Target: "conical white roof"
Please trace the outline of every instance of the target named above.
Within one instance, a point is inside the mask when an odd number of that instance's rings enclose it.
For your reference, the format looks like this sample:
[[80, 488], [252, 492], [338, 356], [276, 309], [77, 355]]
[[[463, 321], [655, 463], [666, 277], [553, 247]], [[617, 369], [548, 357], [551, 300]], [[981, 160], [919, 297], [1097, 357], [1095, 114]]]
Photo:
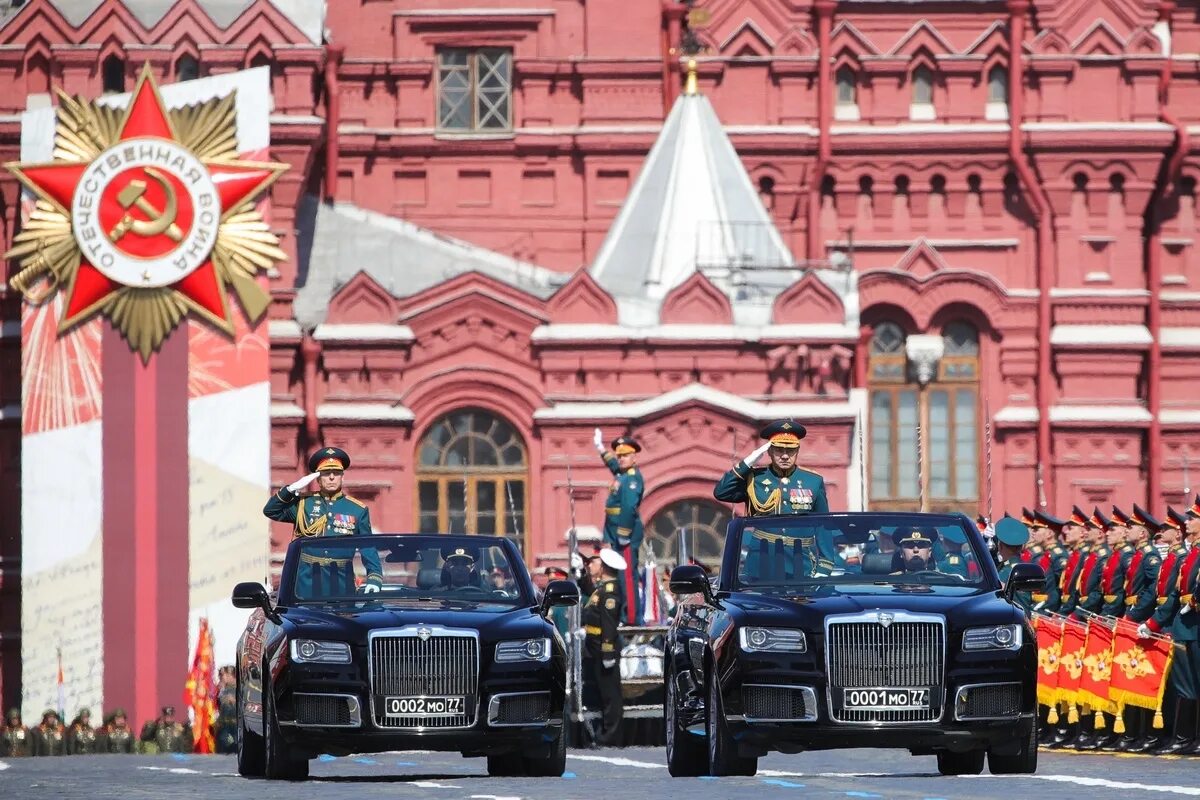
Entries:
[[752, 273], [753, 267], [791, 267], [795, 261], [774, 225], [740, 159], [706, 96], [686, 93], [679, 97], [590, 269], [596, 280], [613, 295], [658, 300], [701, 267], [720, 286], [729, 291], [730, 269], [749, 267], [738, 279], [787, 286], [796, 276], [778, 268]]

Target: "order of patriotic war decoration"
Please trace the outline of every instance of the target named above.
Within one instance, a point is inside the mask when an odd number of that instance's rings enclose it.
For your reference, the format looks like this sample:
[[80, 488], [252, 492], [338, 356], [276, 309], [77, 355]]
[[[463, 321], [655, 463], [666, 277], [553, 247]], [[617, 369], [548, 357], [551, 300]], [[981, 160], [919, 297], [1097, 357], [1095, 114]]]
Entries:
[[125, 109], [72, 97], [60, 90], [53, 161], [41, 164], [12, 163], [5, 165], [37, 199], [28, 220], [5, 257], [19, 260], [21, 268], [10, 282], [32, 305], [47, 302], [62, 288], [66, 298], [59, 334], [97, 313], [105, 314], [145, 362], [189, 312], [231, 335], [234, 328], [226, 292], [231, 286], [249, 320], [256, 321], [264, 314], [270, 299], [255, 276], [286, 257], [254, 201], [287, 167], [283, 164], [238, 160], [235, 93], [177, 109], [166, 109], [148, 65], [143, 70]]

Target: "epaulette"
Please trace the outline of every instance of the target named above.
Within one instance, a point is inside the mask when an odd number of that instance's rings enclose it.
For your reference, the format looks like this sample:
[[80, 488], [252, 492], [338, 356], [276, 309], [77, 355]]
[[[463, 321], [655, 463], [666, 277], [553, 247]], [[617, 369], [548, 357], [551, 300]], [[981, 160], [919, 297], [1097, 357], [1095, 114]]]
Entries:
[[822, 475], [814, 470], [808, 468], [797, 466], [795, 469], [809, 473], [815, 475], [819, 477], [823, 477]]
[[1054, 555], [1059, 555], [1065, 552], [1064, 548], [1060, 545], [1055, 544], [1051, 550]]
[[957, 564], [961, 562], [961, 557], [954, 555], [948, 555], [946, 561], [950, 564]]
[[616, 591], [615, 586], [615, 581], [609, 581], [604, 584], [604, 590], [610, 592]]
[[366, 509], [367, 507], [366, 503], [354, 497], [347, 495], [343, 495], [344, 498], [357, 505], [362, 508]]
[[637, 470], [633, 466], [626, 471], [626, 474], [631, 475], [635, 475]]

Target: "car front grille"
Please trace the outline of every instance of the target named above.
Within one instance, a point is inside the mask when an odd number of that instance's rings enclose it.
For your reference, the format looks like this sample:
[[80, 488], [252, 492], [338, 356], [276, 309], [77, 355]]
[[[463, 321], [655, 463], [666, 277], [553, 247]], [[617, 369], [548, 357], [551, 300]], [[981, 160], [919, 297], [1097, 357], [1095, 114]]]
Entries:
[[[937, 721], [941, 716], [943, 697], [942, 693], [945, 657], [945, 625], [942, 618], [901, 612], [870, 613], [841, 620], [827, 620], [826, 659], [831, 692], [830, 709], [834, 721], [871, 724]], [[835, 697], [841, 695], [833, 689], [878, 688], [922, 688], [929, 688], [930, 708], [895, 710], [845, 709]]]
[[501, 726], [538, 725], [549, 721], [551, 709], [551, 697], [549, 692], [529, 692], [495, 695], [489, 703], [488, 725]]
[[749, 721], [815, 721], [817, 717], [816, 698], [813, 688], [771, 685], [759, 685], [747, 684], [742, 687], [742, 700], [744, 717]]
[[[380, 727], [394, 729], [462, 728], [472, 726], [476, 718], [479, 664], [478, 641], [475, 632], [456, 632], [441, 628], [433, 635], [427, 627], [372, 634], [370, 645], [371, 688], [373, 695], [372, 713], [375, 724]], [[444, 716], [391, 716], [386, 714], [384, 700], [388, 697], [424, 698], [465, 697], [463, 713]]]
[[955, 718], [959, 720], [1016, 718], [1021, 714], [1022, 691], [1020, 683], [1001, 683], [963, 686], [957, 691], [955, 705]]
[[346, 727], [356, 727], [361, 724], [358, 698], [351, 695], [333, 694], [297, 693], [293, 695], [293, 701], [296, 725], [305, 726]]

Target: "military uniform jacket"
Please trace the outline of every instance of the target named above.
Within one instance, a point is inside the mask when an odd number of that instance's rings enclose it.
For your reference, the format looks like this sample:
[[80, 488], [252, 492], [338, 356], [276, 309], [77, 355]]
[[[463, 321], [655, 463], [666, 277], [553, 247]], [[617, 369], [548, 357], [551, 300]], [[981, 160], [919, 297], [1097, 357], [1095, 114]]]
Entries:
[[[1028, 592], [1018, 592], [1013, 595], [1013, 599], [1016, 604], [1023, 609], [1027, 618], [1031, 615], [1033, 604], [1032, 594]], [[1023, 556], [1020, 554], [1008, 560], [1000, 567], [999, 574], [1000, 579], [1003, 584], [1007, 582], [1014, 566], [1023, 562]]]
[[[1195, 549], [1189, 554], [1181, 544], [1172, 549], [1164, 563], [1158, 579], [1158, 606], [1148, 623], [1152, 630], [1169, 630], [1174, 636], [1175, 624], [1180, 621], [1179, 613], [1185, 602], [1189, 605], [1195, 600], [1195, 594], [1189, 591], [1192, 583], [1192, 575], [1200, 565], [1200, 550]], [[1195, 639], [1195, 624], [1186, 619], [1192, 615], [1190, 611], [1182, 620], [1180, 631], [1189, 634]], [[1186, 594], [1187, 600], [1183, 599]]]
[[147, 723], [142, 735], [142, 741], [153, 745], [158, 753], [193, 753], [194, 746], [193, 737], [190, 726], [177, 722], [166, 724], [159, 720]]
[[66, 745], [67, 753], [71, 755], [79, 755], [92, 754], [96, 752], [96, 731], [91, 727], [80, 722], [74, 722], [68, 731]]
[[54, 726], [49, 726], [42, 724], [32, 730], [32, 756], [61, 756], [66, 754], [65, 739], [65, 731], [62, 725]]
[[[1163, 560], [1158, 551], [1152, 544], [1144, 544], [1135, 556], [1135, 562], [1131, 562], [1131, 570], [1136, 566], [1133, 576], [1127, 580], [1127, 618], [1138, 623], [1148, 621], [1157, 607], [1157, 595], [1156, 590], [1159, 573], [1162, 567]], [[1136, 559], [1140, 555], [1140, 560]]]
[[[1171, 629], [1172, 638], [1177, 642], [1200, 641], [1200, 588], [1200, 546], [1194, 546], [1189, 554], [1189, 561], [1185, 561], [1185, 569], [1181, 569], [1178, 584], [1180, 609], [1186, 606], [1191, 609], [1189, 613], [1177, 615]], [[1195, 668], [1200, 669], [1200, 663], [1194, 663]]]
[[1102, 585], [1103, 573], [1103, 566], [1112, 554], [1112, 550], [1105, 543], [1092, 549], [1086, 557], [1078, 579], [1078, 608], [1093, 614], [1099, 614], [1104, 603], [1104, 593]]
[[1058, 544], [1054, 544], [1041, 555], [1041, 562], [1046, 574], [1046, 579], [1044, 591], [1033, 595], [1033, 599], [1038, 606], [1038, 610], [1054, 613], [1058, 613], [1064, 599], [1060, 589], [1060, 577], [1066, 569], [1070, 556], [1070, 551]]
[[622, 611], [622, 598], [617, 580], [606, 578], [599, 583], [588, 599], [582, 613], [582, 622], [586, 635], [586, 647], [588, 656], [605, 660], [620, 658], [621, 646], [618, 626]]
[[747, 468], [743, 461], [739, 461], [734, 467], [723, 475], [714, 489], [714, 497], [720, 501], [746, 504], [748, 515], [828, 513], [829, 509], [823, 477], [815, 472], [797, 467], [787, 476], [778, 475], [771, 466]]
[[613, 453], [606, 451], [602, 457], [606, 465], [614, 477], [605, 506], [604, 534], [606, 541], [616, 549], [628, 543], [634, 551], [639, 550], [644, 534], [643, 523], [639, 515], [639, 508], [644, 492], [644, 481], [639, 469], [635, 466], [622, 471], [619, 466], [617, 458]]
[[23, 726], [10, 727], [6, 724], [0, 731], [0, 757], [22, 757], [30, 755], [31, 743], [30, 732]]
[[1077, 550], [1073, 552], [1067, 560], [1067, 565], [1061, 574], [1058, 586], [1062, 604], [1058, 608], [1058, 614], [1070, 614], [1079, 604], [1079, 576], [1083, 574], [1083, 566], [1093, 549], [1087, 545], [1083, 545]]
[[1101, 567], [1101, 589], [1103, 593], [1103, 603], [1099, 613], [1105, 616], [1117, 618], [1124, 616], [1126, 608], [1126, 581], [1127, 573], [1135, 553], [1134, 548], [1128, 544], [1122, 544], [1112, 551]]
[[111, 754], [128, 754], [134, 752], [134, 742], [135, 738], [132, 730], [127, 726], [119, 728], [110, 723], [103, 728], [101, 735], [101, 739], [98, 743], [98, 751]]
[[[263, 510], [264, 515], [273, 520], [293, 523], [295, 537], [333, 537], [349, 535], [371, 535], [372, 530], [368, 508], [363, 502], [341, 493], [330, 499], [319, 494], [307, 495], [292, 494], [285, 486], [268, 501]], [[345, 566], [353, 559], [356, 549], [330, 547], [307, 549], [301, 555], [301, 562], [323, 565]], [[360, 554], [366, 574], [366, 582], [382, 585], [382, 570], [378, 553], [372, 549], [363, 549]]]

